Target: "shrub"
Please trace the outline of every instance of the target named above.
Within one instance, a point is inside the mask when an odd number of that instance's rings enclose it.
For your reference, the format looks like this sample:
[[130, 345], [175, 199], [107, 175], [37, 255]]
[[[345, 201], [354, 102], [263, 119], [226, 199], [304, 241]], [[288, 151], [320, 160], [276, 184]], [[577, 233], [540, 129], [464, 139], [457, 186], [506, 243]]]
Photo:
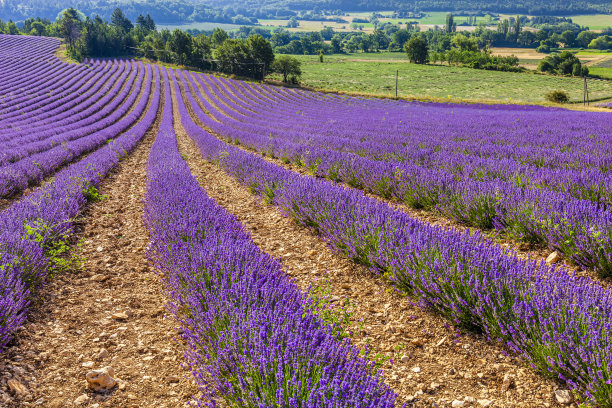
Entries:
[[559, 90], [555, 91], [551, 91], [546, 94], [546, 99], [551, 102], [558, 103], [568, 103], [569, 101], [569, 97], [567, 93], [563, 91], [557, 91]]

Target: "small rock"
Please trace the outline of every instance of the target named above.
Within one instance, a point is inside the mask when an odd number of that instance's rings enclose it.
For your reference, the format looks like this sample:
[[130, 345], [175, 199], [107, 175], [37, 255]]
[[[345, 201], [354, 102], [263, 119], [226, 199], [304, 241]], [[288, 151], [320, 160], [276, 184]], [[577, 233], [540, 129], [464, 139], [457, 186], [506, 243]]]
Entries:
[[514, 387], [514, 375], [510, 374], [506, 374], [503, 379], [502, 387], [502, 391], [505, 392]]
[[410, 359], [411, 358], [407, 355], [402, 355], [401, 359], [399, 360], [404, 363], [408, 363]]
[[14, 379], [10, 379], [12, 380], [8, 380], [7, 384], [10, 390], [17, 396], [22, 397], [27, 395], [28, 394], [28, 390], [25, 385], [24, 385], [20, 382]]
[[77, 405], [81, 405], [87, 402], [89, 398], [88, 395], [84, 394], [74, 400], [74, 404]]
[[119, 390], [123, 390], [127, 387], [126, 386], [125, 382], [120, 382], [122, 383], [119, 383], [118, 388]]
[[454, 400], [451, 405], [453, 408], [457, 408], [464, 407], [466, 403], [465, 401], [458, 400]]
[[103, 282], [109, 279], [109, 277], [108, 275], [100, 274], [96, 274], [90, 278], [90, 280], [98, 282]]
[[94, 362], [93, 361], [90, 361], [82, 363], [82, 367], [87, 368], [92, 368], [94, 366]]
[[571, 404], [573, 401], [573, 397], [570, 391], [568, 390], [559, 390], [555, 391], [555, 397], [558, 403], [565, 405]]
[[137, 398], [136, 396], [132, 394], [128, 394], [127, 398], [131, 400], [136, 400]]
[[102, 252], [103, 251], [103, 247], [102, 246], [98, 246], [97, 248], [97, 252]]
[[110, 367], [105, 367], [99, 370], [93, 370], [86, 374], [86, 378], [88, 383], [89, 388], [97, 392], [109, 390], [113, 388], [118, 382], [113, 378], [114, 374], [113, 368], [109, 366]]
[[124, 312], [119, 312], [111, 315], [112, 318], [116, 320], [124, 320], [128, 319], [128, 315]]
[[421, 339], [412, 339], [411, 342], [411, 344], [417, 347], [423, 347], [424, 343]]
[[167, 376], [167, 381], [170, 383], [178, 383], [180, 380], [178, 376], [169, 376], [168, 378]]
[[474, 403], [476, 401], [475, 398], [474, 398], [470, 396], [466, 396], [464, 399], [465, 402], [470, 403]]
[[420, 367], [416, 366], [412, 368], [412, 371], [415, 373], [419, 373], [421, 371]]
[[476, 402], [480, 405], [478, 406], [485, 407], [483, 408], [489, 407], [492, 405], [493, 401], [486, 399], [480, 399]]
[[97, 358], [98, 360], [102, 360], [108, 357], [108, 352], [105, 348], [101, 348], [103, 349], [98, 353]]
[[558, 252], [557, 251], [553, 251], [548, 257], [547, 256], [546, 263], [551, 265], [557, 263], [561, 258]]

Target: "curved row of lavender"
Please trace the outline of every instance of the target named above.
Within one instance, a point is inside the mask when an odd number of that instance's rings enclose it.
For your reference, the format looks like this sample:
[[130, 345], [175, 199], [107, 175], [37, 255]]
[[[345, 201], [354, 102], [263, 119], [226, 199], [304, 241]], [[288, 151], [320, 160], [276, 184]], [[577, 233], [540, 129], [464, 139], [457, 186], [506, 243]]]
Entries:
[[[25, 159], [38, 160], [41, 166], [31, 166], [32, 173], [20, 170], [19, 161], [9, 162], [2, 167], [22, 176], [16, 183], [32, 179], [39, 180], [41, 172], [46, 176], [53, 175], [53, 181], [14, 202], [0, 212], [0, 351], [10, 340], [14, 332], [24, 321], [32, 294], [46, 281], [50, 261], [47, 252], [58, 241], [71, 234], [74, 220], [86, 204], [90, 188], [97, 185], [119, 160], [130, 152], [153, 125], [159, 105], [159, 72], [141, 64], [115, 62], [111, 63], [92, 63], [92, 75], [87, 76], [90, 69], [83, 66], [70, 66], [74, 75], [87, 75], [76, 80], [56, 81], [53, 89], [45, 79], [47, 70], [63, 72], [62, 67], [68, 66], [55, 58], [53, 53], [59, 43], [55, 40], [26, 37], [0, 36], [0, 89], [7, 91], [0, 100], [0, 129], [9, 129], [0, 140], [1, 152], [12, 151], [8, 146], [29, 149], [51, 140], [47, 148], [33, 149]], [[83, 102], [83, 109], [93, 106], [102, 111], [110, 105], [119, 107], [108, 115], [115, 115], [113, 120], [98, 118], [104, 125], [77, 133], [79, 128], [70, 127], [80, 120], [89, 120], [85, 115], [72, 122], [64, 112], [78, 113], [73, 103], [76, 99]], [[26, 130], [31, 124], [34, 134], [24, 133], [12, 138], [10, 133], [21, 127]], [[134, 70], [130, 76], [112, 76], [120, 68]], [[38, 81], [32, 81], [26, 70], [37, 72]], [[30, 50], [36, 59], [22, 57], [24, 50]], [[28, 101], [36, 101], [37, 109], [26, 108]], [[70, 97], [70, 89], [78, 90], [80, 96]], [[23, 124], [14, 118], [24, 117]], [[86, 93], [91, 86], [95, 93]]]
[[354, 260], [393, 280], [399, 289], [418, 297], [429, 307], [460, 325], [483, 331], [490, 339], [504, 343], [542, 373], [564, 381], [587, 400], [601, 407], [612, 407], [612, 294], [593, 281], [575, 277], [563, 269], [533, 261], [520, 259], [512, 252], [492, 243], [479, 233], [463, 233], [434, 226], [418, 221], [378, 200], [366, 197], [362, 193], [319, 178], [301, 176], [266, 161], [260, 157], [224, 143], [197, 125], [209, 121], [208, 114], [200, 106], [189, 86], [189, 72], [177, 72], [186, 104], [180, 98], [178, 106], [183, 126], [196, 143], [205, 158], [216, 161], [251, 190], [278, 206], [287, 214], [303, 225], [314, 229], [332, 246]]
[[[142, 63], [124, 62], [114, 63], [122, 68], [110, 77], [109, 84], [99, 81], [97, 77], [102, 77], [104, 82], [105, 71], [101, 70], [88, 81], [78, 81], [83, 87], [90, 90], [74, 100], [61, 99], [56, 109], [46, 110], [55, 104], [47, 104], [44, 113], [33, 111], [41, 116], [32, 116], [34, 121], [24, 115], [23, 120], [6, 127], [5, 138], [0, 144], [4, 148], [0, 157], [0, 197], [9, 197], [22, 191], [32, 184], [37, 184], [62, 166], [100, 147], [116, 134], [126, 129], [134, 123], [134, 119], [142, 113], [147, 101], [142, 95], [145, 68]], [[116, 67], [112, 66], [108, 72], [112, 73]], [[0, 133], [3, 126], [0, 121]], [[4, 123], [10, 122], [8, 118]]]
[[[205, 125], [219, 135], [264, 153], [303, 166], [319, 176], [342, 182], [378, 195], [400, 201], [413, 207], [433, 210], [467, 225], [485, 229], [495, 228], [515, 238], [557, 250], [582, 267], [594, 268], [601, 277], [612, 276], [612, 115], [608, 114], [527, 108], [505, 111], [496, 107], [478, 106], [474, 107], [386, 102], [358, 102], [323, 98], [314, 104], [312, 96], [251, 86], [207, 76], [190, 76], [190, 87], [202, 91], [199, 100], [212, 117], [203, 119]], [[554, 141], [550, 129], [553, 120], [557, 121], [552, 131], [559, 131], [559, 123], [572, 122]], [[416, 115], [433, 117], [426, 132]], [[506, 128], [512, 117], [512, 122], [520, 122], [523, 129]], [[482, 125], [485, 117], [501, 130]], [[477, 128], [486, 133], [482, 138], [472, 137]], [[354, 117], [353, 126], [340, 123]], [[546, 152], [555, 157], [544, 162]], [[439, 130], [434, 127], [433, 121], [441, 121]]]
[[372, 364], [347, 340], [342, 340], [312, 312], [308, 299], [289, 279], [280, 263], [258, 248], [236, 218], [227, 212], [206, 195], [179, 153], [174, 129], [170, 86], [166, 80], [163, 120], [149, 157], [145, 212], [152, 245], [149, 253], [158, 269], [165, 273], [174, 303], [174, 308], [183, 328], [182, 336], [188, 346], [187, 359], [203, 395], [198, 406], [218, 406], [212, 401], [225, 401], [228, 406], [277, 407], [394, 407], [395, 395], [376, 372]]

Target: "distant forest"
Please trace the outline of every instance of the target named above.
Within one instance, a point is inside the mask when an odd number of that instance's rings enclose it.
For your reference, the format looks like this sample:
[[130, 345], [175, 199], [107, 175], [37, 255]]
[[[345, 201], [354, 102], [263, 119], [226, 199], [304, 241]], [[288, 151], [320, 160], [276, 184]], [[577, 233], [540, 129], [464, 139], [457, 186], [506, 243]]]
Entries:
[[69, 7], [74, 7], [88, 16], [99, 15], [104, 18], [109, 18], [114, 9], [120, 7], [128, 17], [133, 18], [140, 14], [148, 13], [159, 23], [213, 22], [245, 25], [252, 24], [262, 18], [288, 18], [301, 12], [314, 11], [325, 13], [332, 13], [358, 11], [379, 11], [383, 10], [398, 11], [487, 11], [529, 15], [562, 15], [600, 13], [612, 13], [612, 1], [608, 0], [22, 0], [18, 1], [0, 0], [0, 18], [7, 20], [22, 21], [31, 16], [37, 16], [54, 20], [61, 11]]

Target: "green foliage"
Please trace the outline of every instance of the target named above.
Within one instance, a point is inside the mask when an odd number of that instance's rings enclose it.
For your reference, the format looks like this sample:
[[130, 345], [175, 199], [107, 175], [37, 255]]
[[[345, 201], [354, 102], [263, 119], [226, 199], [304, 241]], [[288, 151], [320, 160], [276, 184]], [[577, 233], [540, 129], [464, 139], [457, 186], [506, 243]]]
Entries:
[[551, 91], [546, 94], [546, 99], [551, 102], [558, 103], [568, 103], [570, 99], [566, 92], [558, 90], [554, 91]]
[[59, 30], [59, 34], [63, 37], [67, 44], [69, 52], [74, 52], [74, 45], [79, 38], [81, 31], [83, 23], [80, 18], [79, 14], [75, 8], [69, 8], [64, 11], [61, 18], [58, 22]]
[[188, 56], [192, 54], [192, 41], [193, 37], [185, 32], [176, 28], [172, 33], [171, 37], [167, 44], [170, 51], [177, 55], [178, 63], [180, 64], [184, 63], [188, 57]]
[[565, 51], [560, 54], [553, 54], [548, 56], [541, 60], [538, 66], [538, 71], [561, 75], [570, 75], [579, 76], [583, 74], [583, 67], [579, 59], [570, 51]]
[[284, 55], [277, 58], [274, 62], [271, 67], [272, 71], [281, 74], [283, 77], [283, 82], [288, 83], [297, 83], [302, 74], [301, 66], [301, 62], [297, 59], [290, 56]]
[[608, 35], [605, 35], [594, 39], [589, 43], [588, 48], [593, 49], [608, 50], [612, 50], [612, 36]]
[[341, 302], [335, 301], [332, 295], [333, 288], [330, 280], [323, 280], [311, 286], [308, 291], [309, 302], [307, 304], [307, 308], [320, 318], [322, 321], [333, 329], [334, 334], [341, 338], [345, 338], [349, 336], [348, 328], [353, 321], [354, 307], [348, 297]]
[[428, 46], [427, 42], [422, 36], [417, 36], [410, 39], [405, 45], [404, 49], [407, 55], [410, 62], [418, 64], [423, 64], [427, 62], [428, 58]]
[[120, 8], [116, 8], [113, 12], [111, 16], [111, 25], [115, 26], [115, 27], [123, 29], [127, 33], [134, 27], [131, 21], [125, 16], [123, 12]]
[[82, 191], [88, 203], [95, 203], [103, 200], [108, 198], [108, 196], [106, 195], [101, 195], [98, 190], [94, 185], [88, 184], [84, 186]]
[[224, 30], [220, 28], [216, 28], [213, 32], [211, 38], [212, 43], [217, 47], [223, 44], [229, 37], [228, 33]]
[[47, 224], [44, 220], [40, 219], [31, 224], [25, 225], [26, 234], [29, 238], [40, 244], [44, 251], [49, 261], [51, 275], [55, 272], [75, 271], [82, 267], [83, 259], [76, 254], [81, 245], [80, 241], [76, 247], [78, 249], [70, 254], [71, 247], [70, 242], [72, 234], [69, 232], [58, 234], [54, 232], [54, 226]]
[[217, 60], [217, 68], [222, 72], [254, 78], [262, 78], [265, 69], [271, 65], [274, 60], [274, 55], [270, 43], [260, 36], [256, 35], [250, 37], [246, 40], [240, 39], [228, 39], [215, 49], [214, 55]]

